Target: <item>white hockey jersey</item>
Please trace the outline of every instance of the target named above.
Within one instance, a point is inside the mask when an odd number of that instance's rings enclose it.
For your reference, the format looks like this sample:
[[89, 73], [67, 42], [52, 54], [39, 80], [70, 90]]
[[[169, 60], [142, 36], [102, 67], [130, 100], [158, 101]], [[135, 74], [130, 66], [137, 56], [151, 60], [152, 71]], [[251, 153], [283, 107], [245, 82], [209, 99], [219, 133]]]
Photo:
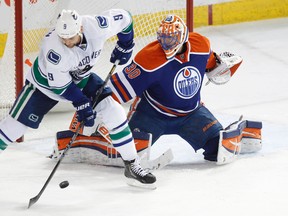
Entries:
[[61, 96], [71, 82], [75, 82], [81, 89], [85, 86], [91, 73], [91, 69], [96, 63], [100, 55], [106, 40], [120, 32], [129, 34], [129, 31], [132, 27], [132, 18], [128, 11], [120, 9], [111, 9], [100, 14], [92, 16], [88, 15], [82, 16], [83, 35], [87, 43], [69, 48], [62, 43], [61, 39], [54, 30], [50, 31], [44, 38], [41, 46], [41, 50], [32, 67], [30, 72], [27, 73], [26, 78], [28, 80], [37, 88], [46, 95], [51, 98], [58, 101], [67, 99]]

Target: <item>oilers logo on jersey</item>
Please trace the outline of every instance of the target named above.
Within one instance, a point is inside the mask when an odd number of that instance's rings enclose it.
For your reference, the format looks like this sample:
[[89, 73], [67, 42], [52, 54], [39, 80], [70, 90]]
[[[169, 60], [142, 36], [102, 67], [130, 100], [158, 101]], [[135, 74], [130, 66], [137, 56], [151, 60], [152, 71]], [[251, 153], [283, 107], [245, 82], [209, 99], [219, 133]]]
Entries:
[[190, 67], [185, 67], [178, 71], [174, 79], [174, 89], [177, 95], [182, 98], [185, 99], [189, 99], [193, 97], [198, 91], [200, 89], [201, 83], [201, 75], [197, 68], [189, 66]]

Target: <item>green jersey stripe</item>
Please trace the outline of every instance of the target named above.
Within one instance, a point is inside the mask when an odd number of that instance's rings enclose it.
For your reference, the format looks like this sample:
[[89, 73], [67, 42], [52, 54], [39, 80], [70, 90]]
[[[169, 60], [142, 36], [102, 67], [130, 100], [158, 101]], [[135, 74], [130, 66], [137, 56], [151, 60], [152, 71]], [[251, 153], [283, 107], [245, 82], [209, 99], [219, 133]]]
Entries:
[[[63, 94], [68, 87], [71, 83], [72, 81], [61, 87], [54, 88], [50, 87], [46, 76], [42, 73], [41, 74], [41, 69], [39, 68], [38, 59], [37, 57], [33, 65], [33, 67], [32, 74], [33, 78], [38, 85], [46, 89], [53, 91], [55, 94], [59, 95]], [[77, 85], [80, 89], [83, 89], [86, 85], [88, 81], [90, 74], [89, 75], [82, 79]]]
[[126, 28], [122, 30], [122, 33], [129, 33], [133, 28], [133, 21], [130, 11], [129, 14], [131, 18], [132, 21], [131, 22]]
[[72, 82], [70, 82], [63, 86], [58, 88], [51, 88], [49, 85], [47, 78], [47, 76], [42, 73], [41, 74], [41, 69], [39, 68], [38, 59], [37, 57], [33, 65], [33, 67], [32, 74], [33, 78], [38, 85], [44, 88], [48, 89], [52, 91], [56, 94], [61, 95], [67, 88], [71, 83]]
[[19, 94], [18, 100], [14, 107], [10, 112], [10, 114], [13, 118], [17, 119], [17, 113], [18, 115], [20, 114], [19, 110], [22, 110], [24, 106], [27, 102], [30, 97], [29, 95], [33, 93], [35, 89], [33, 85], [30, 82], [24, 89], [20, 96]]
[[125, 137], [126, 136], [130, 134], [131, 134], [131, 132], [129, 126], [127, 126], [127, 127], [118, 133], [114, 134], [111, 134], [110, 132], [110, 138], [113, 140], [118, 140]]
[[0, 140], [0, 150], [5, 150], [7, 148], [7, 144], [1, 139]]

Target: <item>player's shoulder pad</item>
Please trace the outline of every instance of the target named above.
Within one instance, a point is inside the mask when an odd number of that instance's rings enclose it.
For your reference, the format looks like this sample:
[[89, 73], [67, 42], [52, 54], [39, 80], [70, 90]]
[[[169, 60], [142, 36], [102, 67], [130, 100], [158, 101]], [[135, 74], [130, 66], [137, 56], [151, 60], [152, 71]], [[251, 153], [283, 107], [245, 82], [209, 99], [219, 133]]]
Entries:
[[61, 61], [62, 60], [64, 55], [65, 55], [65, 51], [63, 43], [60, 40], [58, 36], [57, 37], [55, 32], [51, 32], [53, 33], [48, 37], [45, 37], [45, 38], [42, 43], [41, 50], [47, 61], [53, 65], [58, 65]]
[[190, 52], [201, 53], [205, 53], [209, 54], [210, 52], [210, 41], [204, 36], [198, 33], [192, 32], [190, 32], [189, 35], [189, 39], [188, 39], [191, 46], [190, 47]]
[[164, 52], [163, 51], [161, 46], [158, 41], [153, 41], [155, 42], [152, 42], [146, 46], [140, 51], [137, 54], [134, 59], [134, 62], [144, 69], [145, 71], [152, 72], [167, 62], [167, 60]]

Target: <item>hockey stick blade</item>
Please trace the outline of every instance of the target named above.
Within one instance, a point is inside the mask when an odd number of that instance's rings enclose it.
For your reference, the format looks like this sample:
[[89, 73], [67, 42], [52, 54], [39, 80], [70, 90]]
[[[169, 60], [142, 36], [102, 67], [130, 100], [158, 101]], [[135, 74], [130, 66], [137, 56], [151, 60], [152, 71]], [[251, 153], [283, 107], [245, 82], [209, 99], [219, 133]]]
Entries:
[[158, 157], [152, 160], [143, 160], [140, 162], [142, 167], [145, 169], [149, 169], [147, 170], [151, 171], [157, 170], [161, 169], [166, 166], [172, 161], [174, 157], [171, 149], [168, 149]]
[[81, 128], [83, 127], [84, 123], [85, 122], [81, 122], [81, 123], [72, 137], [70, 141], [67, 145], [67, 146], [64, 150], [56, 164], [46, 181], [38, 194], [34, 197], [29, 200], [28, 209], [34, 204], [38, 201], [44, 191], [52, 178], [54, 175], [57, 169], [60, 164], [66, 153], [70, 148], [72, 144], [73, 144], [77, 137]]
[[[53, 169], [45, 183], [39, 193], [34, 197], [29, 200], [28, 209], [34, 204], [38, 201], [44, 191], [52, 178], [54, 175], [57, 169], [60, 164], [66, 153], [70, 148], [76, 139], [81, 129], [84, 125], [84, 121], [82, 121], [75, 132], [70, 141], [67, 145], [65, 149], [61, 155], [57, 163]], [[103, 84], [98, 90], [96, 93], [95, 100], [94, 98], [93, 104], [93, 108], [95, 107], [99, 98], [99, 97], [107, 83], [110, 78], [111, 77], [120, 61], [118, 60], [116, 60], [106, 78]]]

